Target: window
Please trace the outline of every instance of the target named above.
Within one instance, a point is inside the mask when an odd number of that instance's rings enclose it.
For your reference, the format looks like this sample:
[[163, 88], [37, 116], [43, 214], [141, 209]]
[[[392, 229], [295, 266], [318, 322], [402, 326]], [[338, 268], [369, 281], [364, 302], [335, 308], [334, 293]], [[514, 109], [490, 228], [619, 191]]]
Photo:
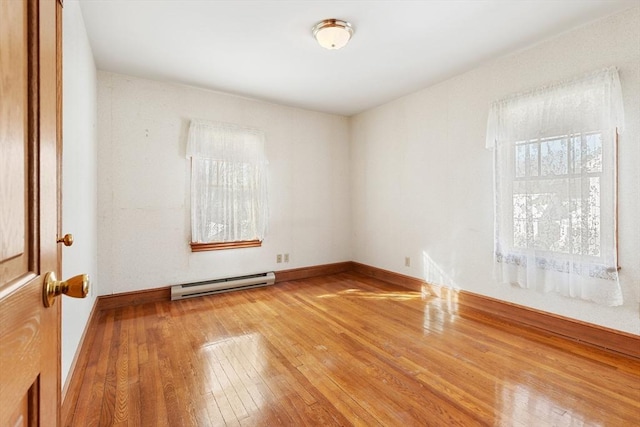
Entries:
[[[568, 135], [515, 143], [514, 159], [515, 173], [513, 179], [513, 249], [536, 249], [541, 251], [581, 255], [592, 257], [591, 262], [596, 263], [601, 253], [601, 216], [600, 195], [602, 176], [602, 133], [591, 133], [587, 134]], [[585, 188], [570, 188], [577, 185], [585, 186]]]
[[193, 120], [189, 130], [187, 155], [191, 160], [191, 245], [192, 251], [212, 250], [260, 246], [265, 234], [268, 213], [267, 204], [267, 163], [264, 153], [264, 134], [256, 130], [233, 125]]
[[497, 275], [500, 281], [524, 287], [557, 292], [563, 295], [590, 300], [607, 305], [622, 305], [622, 295], [618, 281], [616, 227], [616, 154], [617, 132], [623, 129], [623, 110], [617, 70], [612, 68], [495, 102], [489, 115], [487, 145], [494, 150], [495, 172], [495, 254]]

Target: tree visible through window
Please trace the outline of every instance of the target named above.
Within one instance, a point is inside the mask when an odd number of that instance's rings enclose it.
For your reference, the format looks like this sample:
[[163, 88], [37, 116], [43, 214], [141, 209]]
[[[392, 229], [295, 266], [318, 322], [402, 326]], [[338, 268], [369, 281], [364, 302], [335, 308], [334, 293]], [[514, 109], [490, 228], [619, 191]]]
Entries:
[[268, 211], [267, 206], [267, 191], [266, 158], [264, 154], [264, 135], [259, 131], [229, 124], [222, 124], [193, 120], [190, 127], [187, 153], [191, 160], [191, 223], [192, 237], [191, 246], [193, 251], [259, 246], [265, 235]]
[[618, 279], [616, 231], [616, 154], [617, 130], [623, 128], [623, 109], [617, 70], [612, 68], [504, 99], [493, 103], [488, 122], [487, 146], [495, 150], [495, 246], [496, 270], [500, 281], [523, 287], [551, 291], [608, 305], [619, 305], [623, 301]]

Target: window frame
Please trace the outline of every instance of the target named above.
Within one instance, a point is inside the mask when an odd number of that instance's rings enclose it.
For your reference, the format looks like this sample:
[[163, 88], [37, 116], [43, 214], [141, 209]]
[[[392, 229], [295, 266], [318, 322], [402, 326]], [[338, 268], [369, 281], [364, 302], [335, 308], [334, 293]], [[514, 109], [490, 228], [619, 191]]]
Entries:
[[210, 251], [232, 249], [237, 249], [255, 247], [262, 247], [262, 240], [250, 240], [248, 241], [223, 242], [217, 243], [204, 243], [190, 242], [191, 251], [194, 252]]
[[[525, 247], [518, 248], [515, 244], [514, 230], [516, 221], [512, 201], [510, 229], [502, 231], [509, 238], [500, 240], [508, 242], [508, 247], [496, 248], [495, 255], [497, 263], [505, 262], [516, 265], [520, 265], [528, 250], [534, 249], [541, 257], [535, 257], [537, 261], [548, 258], [552, 255], [566, 262], [573, 262], [571, 258], [573, 254], [582, 257], [581, 267], [596, 268], [606, 265], [603, 260], [604, 256], [601, 249], [599, 256], [584, 254], [576, 254]], [[516, 146], [537, 144], [539, 148], [542, 142], [548, 141], [568, 139], [591, 134], [603, 134], [603, 130], [590, 130], [567, 135], [533, 138], [509, 143], [510, 147], [510, 176], [513, 182], [521, 182], [550, 179], [541, 177], [541, 150], [538, 151], [538, 174], [536, 179], [526, 179], [531, 176], [518, 177], [516, 171], [517, 163], [515, 159]], [[613, 242], [600, 240], [599, 246], [608, 245], [613, 246], [616, 253], [618, 252], [618, 144], [619, 133], [616, 128], [613, 140], [612, 153], [613, 164], [612, 165], [614, 178], [613, 187], [613, 204], [611, 213], [613, 217]], [[572, 176], [596, 176], [600, 178], [608, 171], [604, 169], [608, 166], [603, 163], [600, 172], [591, 172], [576, 174], [567, 172], [565, 180], [570, 180]], [[567, 166], [569, 170], [571, 163], [571, 149], [567, 147]], [[497, 165], [498, 148], [494, 152], [494, 160]], [[544, 267], [537, 263], [537, 268], [545, 268], [552, 269], [554, 266]], [[601, 142], [602, 151], [609, 148]], [[622, 268], [617, 264], [616, 268], [619, 272]], [[601, 240], [605, 233], [599, 232]], [[516, 193], [512, 190], [511, 195], [512, 199]], [[550, 175], [554, 177], [562, 177], [562, 175]], [[526, 165], [524, 174], [528, 173]], [[600, 154], [604, 157], [604, 151]]]

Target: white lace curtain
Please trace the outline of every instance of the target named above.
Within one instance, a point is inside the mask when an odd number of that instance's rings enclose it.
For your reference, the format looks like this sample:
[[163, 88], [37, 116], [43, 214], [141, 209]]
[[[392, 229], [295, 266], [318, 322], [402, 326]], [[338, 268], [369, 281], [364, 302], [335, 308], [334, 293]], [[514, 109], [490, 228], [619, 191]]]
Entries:
[[267, 161], [264, 151], [265, 135], [260, 131], [235, 125], [192, 119], [189, 130], [187, 148], [187, 156], [192, 161], [191, 194], [191, 222], [193, 243], [234, 242], [256, 240], [262, 241], [266, 233], [268, 213], [267, 192]]
[[494, 150], [495, 184], [495, 254], [497, 277], [502, 282], [588, 300], [611, 306], [622, 304], [622, 294], [618, 280], [616, 228], [616, 132], [621, 133], [624, 126], [624, 115], [619, 77], [616, 68], [610, 68], [497, 101], [492, 104], [488, 120], [486, 145]]

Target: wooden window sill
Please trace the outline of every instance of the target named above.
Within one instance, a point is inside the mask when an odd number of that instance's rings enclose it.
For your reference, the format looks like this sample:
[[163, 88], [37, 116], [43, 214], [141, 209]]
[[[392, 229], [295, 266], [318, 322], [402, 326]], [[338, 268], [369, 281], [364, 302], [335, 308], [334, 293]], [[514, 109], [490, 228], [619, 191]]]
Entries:
[[190, 244], [192, 252], [209, 251], [219, 250], [234, 249], [254, 247], [261, 247], [262, 241], [258, 240], [252, 240], [248, 241], [227, 242], [207, 243], [201, 243], [191, 242]]

